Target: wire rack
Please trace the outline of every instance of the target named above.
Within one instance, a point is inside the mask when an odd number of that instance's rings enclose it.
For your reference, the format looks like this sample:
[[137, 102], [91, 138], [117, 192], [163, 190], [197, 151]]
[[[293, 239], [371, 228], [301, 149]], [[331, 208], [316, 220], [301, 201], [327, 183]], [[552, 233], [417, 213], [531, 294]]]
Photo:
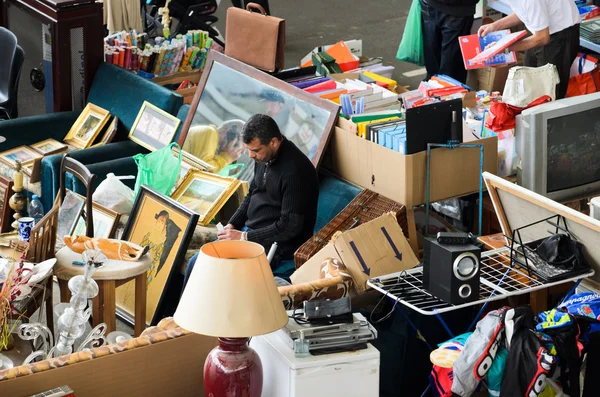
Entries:
[[393, 300], [424, 315], [435, 315], [492, 301], [504, 299], [511, 296], [525, 294], [557, 285], [589, 277], [594, 275], [594, 270], [573, 277], [551, 282], [546, 282], [528, 274], [528, 271], [510, 260], [510, 248], [502, 248], [496, 250], [483, 252], [481, 256], [480, 273], [480, 291], [478, 300], [458, 305], [452, 305], [441, 300], [431, 294], [423, 288], [422, 277], [422, 267], [413, 268], [409, 270], [375, 278], [368, 280], [367, 285]]

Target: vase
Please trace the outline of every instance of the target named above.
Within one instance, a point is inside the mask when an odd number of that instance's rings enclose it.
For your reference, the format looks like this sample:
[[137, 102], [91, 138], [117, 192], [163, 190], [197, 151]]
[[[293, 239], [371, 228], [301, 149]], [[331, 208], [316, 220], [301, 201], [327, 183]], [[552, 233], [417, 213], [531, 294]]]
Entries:
[[204, 370], [204, 388], [206, 397], [260, 397], [262, 392], [263, 378], [262, 364], [258, 355], [253, 349], [248, 346], [249, 338], [218, 338], [220, 344], [212, 350], [206, 358]]

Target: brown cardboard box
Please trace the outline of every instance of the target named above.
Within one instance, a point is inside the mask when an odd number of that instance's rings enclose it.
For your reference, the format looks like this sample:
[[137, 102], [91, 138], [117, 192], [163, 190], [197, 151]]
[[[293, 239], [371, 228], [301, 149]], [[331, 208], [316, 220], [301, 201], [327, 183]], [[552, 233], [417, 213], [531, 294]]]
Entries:
[[503, 92], [509, 69], [514, 65], [509, 66], [499, 67], [489, 67], [470, 70], [468, 74], [467, 84], [474, 90], [484, 90], [490, 92], [497, 91], [501, 93]]
[[189, 334], [172, 339], [129, 350], [122, 351], [96, 358], [11, 379], [0, 381], [0, 396], [25, 397], [67, 384], [74, 392], [77, 397], [151, 396], [204, 396], [203, 383], [203, 366], [207, 355], [217, 343], [216, 338], [195, 334]]
[[[426, 196], [426, 180], [427, 160], [426, 151], [410, 155], [404, 155], [359, 137], [347, 130], [349, 122], [340, 118], [331, 138], [330, 151], [323, 165], [342, 178], [361, 187], [370, 189], [386, 197], [403, 204], [408, 208], [424, 204]], [[431, 151], [431, 176], [430, 201], [434, 202], [454, 197], [462, 196], [479, 191], [479, 169], [480, 151], [474, 148], [459, 148], [451, 150], [446, 148], [436, 148]], [[498, 143], [497, 137], [478, 139], [471, 134], [468, 128], [463, 128], [463, 142], [480, 143], [484, 145], [484, 170], [496, 175]]]
[[397, 272], [412, 268], [420, 262], [416, 257], [397, 222], [395, 214], [390, 212], [374, 220], [343, 233], [321, 250], [301, 267], [299, 271], [292, 275], [292, 280], [294, 284], [315, 280], [319, 278], [319, 271], [321, 264], [325, 258], [335, 258], [344, 263], [354, 280], [356, 289], [358, 293], [364, 292], [366, 288], [366, 281], [370, 278]]

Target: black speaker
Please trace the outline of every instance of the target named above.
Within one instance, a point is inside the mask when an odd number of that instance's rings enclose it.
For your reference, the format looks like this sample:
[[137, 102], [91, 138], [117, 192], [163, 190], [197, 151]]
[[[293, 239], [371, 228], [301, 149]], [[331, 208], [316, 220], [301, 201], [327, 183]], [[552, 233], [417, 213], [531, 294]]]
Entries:
[[431, 294], [448, 303], [456, 305], [478, 300], [479, 298], [481, 249], [474, 245], [452, 245], [440, 244], [435, 238], [426, 238], [424, 244], [423, 279], [423, 285]]

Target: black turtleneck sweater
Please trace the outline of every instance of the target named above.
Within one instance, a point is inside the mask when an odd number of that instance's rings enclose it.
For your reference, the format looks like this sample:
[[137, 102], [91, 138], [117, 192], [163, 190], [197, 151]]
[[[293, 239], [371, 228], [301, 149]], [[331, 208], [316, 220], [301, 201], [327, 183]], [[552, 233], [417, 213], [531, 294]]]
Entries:
[[319, 189], [318, 175], [315, 168], [311, 162], [292, 141], [284, 139], [274, 159], [265, 164], [255, 163], [255, 175], [250, 184], [249, 192], [240, 206], [229, 222], [238, 230], [245, 226], [254, 230], [248, 232], [247, 237], [249, 241], [256, 242], [264, 246], [267, 253], [272, 243], [277, 241], [278, 245], [276, 258], [280, 260], [291, 259], [297, 248], [309, 239], [313, 234], [316, 218]]

